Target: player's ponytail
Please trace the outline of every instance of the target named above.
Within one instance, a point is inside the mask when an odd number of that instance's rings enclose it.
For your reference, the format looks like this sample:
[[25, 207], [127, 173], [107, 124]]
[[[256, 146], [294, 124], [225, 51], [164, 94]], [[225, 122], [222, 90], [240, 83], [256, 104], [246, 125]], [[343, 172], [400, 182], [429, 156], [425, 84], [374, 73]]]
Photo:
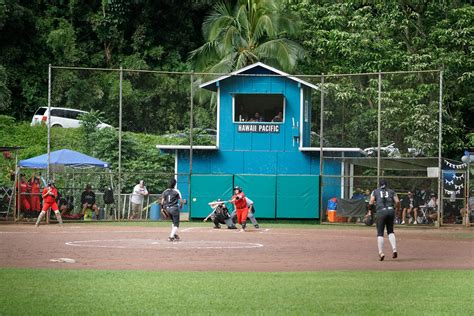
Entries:
[[381, 179], [380, 182], [380, 187], [382, 194], [382, 200], [384, 208], [386, 207], [386, 198], [387, 194], [386, 193], [387, 181], [385, 179]]

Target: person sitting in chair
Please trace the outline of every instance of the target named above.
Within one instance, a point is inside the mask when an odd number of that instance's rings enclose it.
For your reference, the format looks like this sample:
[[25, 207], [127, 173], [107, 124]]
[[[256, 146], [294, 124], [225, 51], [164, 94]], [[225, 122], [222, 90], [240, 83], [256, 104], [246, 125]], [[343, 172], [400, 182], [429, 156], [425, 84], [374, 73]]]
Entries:
[[473, 222], [474, 208], [474, 189], [470, 189], [470, 194], [468, 198], [466, 207], [463, 207], [460, 211], [460, 213], [462, 217], [462, 222], [464, 225], [468, 225]]
[[403, 208], [402, 215], [402, 220], [401, 225], [405, 224], [406, 215], [409, 214], [414, 213], [413, 217], [414, 219], [413, 224], [417, 224], [417, 214], [419, 206], [418, 202], [414, 195], [412, 191], [408, 191], [407, 197], [402, 200], [402, 210]]
[[438, 212], [437, 214], [438, 208], [438, 202], [437, 197], [435, 193], [431, 193], [430, 195], [430, 199], [426, 205], [427, 208], [428, 218], [434, 221], [437, 221], [438, 219]]
[[81, 196], [81, 203], [83, 207], [82, 212], [84, 215], [88, 208], [95, 212], [95, 218], [99, 218], [99, 210], [96, 204], [96, 199], [95, 194], [92, 190], [91, 184], [87, 184]]

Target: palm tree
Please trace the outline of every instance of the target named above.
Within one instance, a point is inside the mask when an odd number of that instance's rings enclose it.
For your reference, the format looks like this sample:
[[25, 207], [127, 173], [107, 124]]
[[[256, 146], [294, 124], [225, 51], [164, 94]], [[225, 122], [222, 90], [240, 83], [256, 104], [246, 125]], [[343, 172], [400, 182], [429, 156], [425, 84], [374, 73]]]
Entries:
[[194, 70], [213, 73], [227, 73], [259, 61], [288, 72], [292, 70], [299, 59], [303, 58], [303, 48], [295, 42], [286, 37], [296, 34], [297, 24], [290, 17], [282, 13], [275, 1], [271, 0], [240, 0], [233, 10], [226, 3], [218, 3], [211, 14], [207, 16], [203, 24], [203, 33], [206, 43], [190, 53], [189, 62]]

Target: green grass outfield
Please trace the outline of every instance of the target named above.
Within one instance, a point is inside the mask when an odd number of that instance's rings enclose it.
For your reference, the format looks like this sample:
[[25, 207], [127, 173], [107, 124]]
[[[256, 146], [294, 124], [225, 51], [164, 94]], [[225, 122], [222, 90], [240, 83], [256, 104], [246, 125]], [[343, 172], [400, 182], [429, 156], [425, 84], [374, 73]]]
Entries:
[[198, 314], [205, 315], [320, 315], [324, 314], [351, 315], [407, 315], [472, 315], [474, 310], [474, 271], [411, 271], [369, 272], [365, 271], [337, 272], [241, 273], [207, 272], [161, 272], [38, 269], [0, 269], [0, 315], [7, 315], [92, 315], [172, 315]]

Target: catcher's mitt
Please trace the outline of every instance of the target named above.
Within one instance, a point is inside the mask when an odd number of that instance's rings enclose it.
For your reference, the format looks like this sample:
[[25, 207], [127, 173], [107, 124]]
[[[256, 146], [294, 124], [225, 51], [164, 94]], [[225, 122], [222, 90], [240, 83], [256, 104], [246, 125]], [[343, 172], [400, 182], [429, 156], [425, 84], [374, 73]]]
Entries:
[[372, 226], [374, 223], [374, 219], [373, 214], [366, 214], [363, 221], [367, 226]]
[[161, 218], [164, 219], [169, 219], [171, 217], [169, 213], [166, 209], [167, 208], [161, 207], [160, 211], [161, 215]]

